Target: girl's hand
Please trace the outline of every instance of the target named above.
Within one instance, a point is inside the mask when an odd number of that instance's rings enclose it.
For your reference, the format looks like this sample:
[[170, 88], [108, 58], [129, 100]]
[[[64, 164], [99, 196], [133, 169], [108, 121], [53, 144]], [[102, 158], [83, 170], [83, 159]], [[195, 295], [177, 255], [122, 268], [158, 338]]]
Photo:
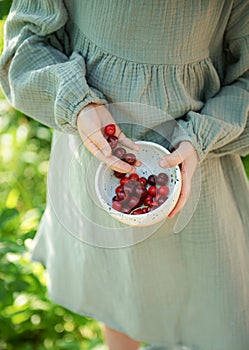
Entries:
[[175, 166], [181, 164], [182, 187], [179, 199], [174, 208], [168, 216], [168, 217], [172, 218], [176, 214], [183, 208], [190, 194], [191, 186], [191, 181], [197, 165], [198, 163], [198, 156], [196, 151], [194, 147], [189, 141], [184, 141], [179, 144], [177, 149], [170, 154], [163, 157], [159, 162], [160, 166], [164, 168], [174, 167]]
[[[112, 155], [112, 150], [109, 144], [103, 134], [103, 130], [106, 125], [111, 124], [115, 124], [116, 128], [116, 132], [115, 134], [118, 138], [119, 143], [133, 150], [139, 151], [139, 147], [132, 141], [125, 136], [118, 126], [108, 110], [104, 105], [100, 105], [92, 103], [82, 109], [79, 113], [77, 119], [77, 127], [81, 138], [86, 148], [97, 158], [105, 163], [109, 167], [116, 171], [125, 173], [134, 172], [135, 168], [127, 163]], [[138, 160], [135, 164], [137, 166], [141, 165]]]

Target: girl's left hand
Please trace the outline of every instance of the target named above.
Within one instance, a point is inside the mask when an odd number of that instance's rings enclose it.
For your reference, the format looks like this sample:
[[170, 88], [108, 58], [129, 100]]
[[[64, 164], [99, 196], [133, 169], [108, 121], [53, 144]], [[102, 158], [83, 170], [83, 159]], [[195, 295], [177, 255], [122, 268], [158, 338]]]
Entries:
[[173, 167], [177, 165], [181, 165], [182, 186], [180, 195], [175, 207], [168, 216], [169, 218], [173, 218], [175, 214], [177, 214], [184, 206], [190, 194], [191, 186], [191, 181], [196, 168], [198, 163], [198, 156], [196, 151], [193, 145], [188, 141], [182, 141], [178, 146], [176, 150], [160, 159], [159, 163], [162, 168], [168, 168]]

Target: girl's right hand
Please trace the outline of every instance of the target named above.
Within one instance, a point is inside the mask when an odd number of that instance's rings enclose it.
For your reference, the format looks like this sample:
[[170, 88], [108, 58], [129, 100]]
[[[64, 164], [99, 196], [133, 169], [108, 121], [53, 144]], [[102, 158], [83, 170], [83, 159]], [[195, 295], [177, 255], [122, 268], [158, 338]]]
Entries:
[[[109, 124], [115, 124], [116, 128], [115, 136], [117, 136], [120, 144], [133, 150], [138, 151], [139, 147], [133, 141], [126, 137], [119, 127], [106, 107], [103, 105], [91, 103], [82, 109], [79, 113], [77, 117], [77, 127], [81, 138], [86, 148], [97, 158], [105, 163], [109, 167], [116, 171], [126, 173], [135, 172], [135, 168], [127, 163], [112, 155], [112, 150], [109, 144], [103, 134], [104, 127]], [[135, 164], [137, 166], [141, 165], [138, 160]]]

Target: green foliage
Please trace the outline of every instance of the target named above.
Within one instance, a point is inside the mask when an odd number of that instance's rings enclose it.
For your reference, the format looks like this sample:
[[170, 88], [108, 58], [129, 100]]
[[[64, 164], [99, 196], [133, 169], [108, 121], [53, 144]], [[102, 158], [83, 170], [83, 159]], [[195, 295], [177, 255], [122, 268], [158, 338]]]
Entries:
[[247, 156], [242, 158], [243, 163], [247, 174], [248, 179], [249, 177], [249, 155]]
[[[4, 34], [3, 36], [4, 30], [4, 21], [2, 20], [0, 20], [0, 54], [1, 54], [3, 47], [3, 38]], [[3, 97], [2, 95], [1, 97]]]
[[65, 349], [97, 349], [97, 346], [103, 344], [102, 334], [98, 322], [86, 317], [79, 316], [50, 301], [47, 295], [45, 273], [43, 267], [38, 263], [31, 263], [29, 259], [29, 248], [36, 231], [40, 219], [45, 209], [46, 179], [48, 167], [52, 131], [11, 108], [5, 100], [0, 100], [0, 230], [1, 234], [0, 241], [0, 263], [1, 267], [0, 276], [0, 349], [28, 350]]
[[[75, 350], [86, 349], [102, 349], [103, 339], [99, 324], [90, 318], [79, 316], [50, 301], [47, 295], [45, 273], [43, 267], [38, 263], [31, 263], [29, 259], [29, 248], [36, 231], [40, 219], [45, 208], [45, 201], [46, 179], [49, 159], [52, 131], [10, 107], [0, 88], [0, 233], [0, 336], [0, 350], [22, 350], [71, 349]], [[2, 34], [4, 21], [0, 21], [0, 53], [3, 46]]]
[[7, 15], [11, 6], [12, 2], [12, 0], [0, 0], [0, 19], [1, 19]]

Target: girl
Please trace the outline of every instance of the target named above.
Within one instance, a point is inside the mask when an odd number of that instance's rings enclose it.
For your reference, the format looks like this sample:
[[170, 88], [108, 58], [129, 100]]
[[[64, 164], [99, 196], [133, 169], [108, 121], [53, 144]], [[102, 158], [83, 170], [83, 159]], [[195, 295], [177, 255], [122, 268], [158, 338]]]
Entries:
[[[5, 46], [0, 63], [1, 84], [8, 98], [15, 107], [46, 125], [55, 129], [52, 147], [54, 168], [49, 177], [53, 194], [48, 192], [48, 203], [36, 238], [32, 257], [46, 265], [48, 272], [48, 291], [53, 300], [80, 314], [87, 315], [105, 323], [103, 330], [110, 350], [136, 350], [142, 341], [169, 349], [175, 345], [202, 350], [249, 350], [249, 252], [248, 229], [249, 189], [240, 157], [248, 153], [249, 61], [249, 5], [247, 0], [181, 0], [177, 1], [145, 0], [120, 1], [116, 0], [36, 0], [14, 0], [5, 28]], [[93, 235], [101, 228], [117, 233], [123, 235], [125, 229], [97, 206], [87, 196], [86, 170], [92, 159], [91, 154], [116, 170], [124, 172], [135, 171], [132, 167], [113, 157], [103, 134], [103, 127], [118, 120], [110, 112], [108, 104], [117, 102], [134, 102], [156, 107], [170, 115], [184, 132], [174, 131], [175, 152], [161, 160], [160, 165], [164, 168], [181, 164], [183, 180], [181, 196], [170, 217], [159, 227], [146, 229], [155, 232], [139, 243], [114, 249], [79, 238], [78, 234]], [[180, 233], [174, 234], [173, 228], [190, 192], [191, 179], [199, 161], [202, 177], [200, 198], [192, 218]], [[66, 169], [62, 162], [72, 155], [72, 141], [81, 142], [79, 167], [74, 167], [69, 189], [80, 196], [78, 205], [83, 211], [80, 219], [71, 219], [76, 213], [71, 204], [65, 200], [63, 189]], [[163, 113], [152, 117], [147, 116], [131, 119], [133, 123], [164, 129]], [[132, 149], [137, 148], [132, 140], [125, 135], [117, 126], [118, 139]], [[58, 141], [62, 137], [64, 146], [58, 154]], [[82, 222], [76, 231], [69, 229], [78, 221]], [[135, 236], [142, 230], [135, 227], [130, 233]], [[126, 135], [138, 139], [135, 132]], [[62, 202], [65, 212], [58, 212]]]

